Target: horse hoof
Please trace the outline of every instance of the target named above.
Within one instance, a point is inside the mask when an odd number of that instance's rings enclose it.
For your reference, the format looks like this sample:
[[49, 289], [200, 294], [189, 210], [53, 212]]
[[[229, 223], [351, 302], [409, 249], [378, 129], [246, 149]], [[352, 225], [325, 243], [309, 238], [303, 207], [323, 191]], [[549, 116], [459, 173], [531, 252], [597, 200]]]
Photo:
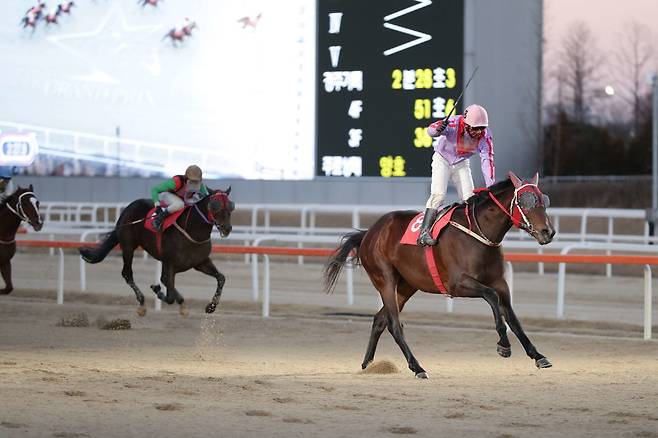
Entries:
[[362, 370], [364, 370], [369, 366], [372, 361], [368, 361], [370, 362], [366, 362], [362, 363], [361, 368], [362, 366]]
[[150, 287], [153, 292], [157, 294], [159, 294], [161, 291], [161, 287], [158, 283], [157, 285], [151, 285]]
[[147, 312], [147, 310], [145, 306], [139, 306], [136, 311], [137, 315], [141, 317], [145, 316], [145, 315]]
[[423, 372], [416, 373], [415, 377], [419, 379], [428, 379], [429, 377], [427, 372], [423, 371]]
[[186, 305], [182, 304], [179, 308], [179, 314], [185, 317], [189, 316], [189, 311]]
[[205, 312], [209, 314], [214, 312], [216, 309], [216, 305], [211, 303], [207, 305], [205, 309]]
[[552, 367], [552, 365], [549, 360], [545, 357], [539, 359], [537, 359], [535, 363], [537, 367], [537, 368], [541, 369], [542, 368], [548, 368]]
[[511, 347], [505, 347], [498, 345], [497, 346], [497, 353], [502, 357], [507, 358], [511, 356]]

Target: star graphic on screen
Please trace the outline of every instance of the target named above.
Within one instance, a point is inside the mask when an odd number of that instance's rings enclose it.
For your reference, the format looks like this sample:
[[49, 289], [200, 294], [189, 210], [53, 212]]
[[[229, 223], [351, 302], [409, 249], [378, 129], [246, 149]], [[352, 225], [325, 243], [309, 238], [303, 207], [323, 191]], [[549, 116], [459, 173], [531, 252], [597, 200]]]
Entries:
[[139, 66], [154, 77], [158, 77], [161, 71], [159, 57], [156, 44], [159, 39], [154, 37], [155, 32], [162, 29], [163, 25], [130, 25], [120, 4], [114, 3], [96, 26], [88, 31], [49, 36], [48, 41], [75, 58], [82, 64], [83, 73], [73, 77], [78, 80], [110, 84], [117, 84], [121, 82], [119, 75], [127, 73], [135, 73], [134, 66]]

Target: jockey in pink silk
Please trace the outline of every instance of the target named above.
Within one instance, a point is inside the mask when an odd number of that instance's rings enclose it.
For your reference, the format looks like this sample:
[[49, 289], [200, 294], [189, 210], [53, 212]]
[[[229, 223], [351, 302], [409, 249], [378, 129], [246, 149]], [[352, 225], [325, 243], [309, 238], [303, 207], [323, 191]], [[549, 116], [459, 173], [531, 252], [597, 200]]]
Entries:
[[435, 143], [432, 161], [432, 171], [431, 194], [426, 204], [426, 210], [417, 243], [423, 246], [436, 245], [436, 240], [431, 237], [430, 229], [435, 219], [439, 207], [444, 201], [447, 191], [448, 180], [452, 179], [461, 200], [466, 200], [473, 195], [474, 186], [470, 168], [469, 159], [476, 151], [480, 156], [481, 166], [486, 186], [492, 185], [495, 181], [494, 151], [492, 134], [488, 126], [488, 114], [482, 106], [476, 105], [471, 105], [464, 110], [464, 115], [458, 115], [431, 124], [426, 131], [432, 137], [439, 137]]

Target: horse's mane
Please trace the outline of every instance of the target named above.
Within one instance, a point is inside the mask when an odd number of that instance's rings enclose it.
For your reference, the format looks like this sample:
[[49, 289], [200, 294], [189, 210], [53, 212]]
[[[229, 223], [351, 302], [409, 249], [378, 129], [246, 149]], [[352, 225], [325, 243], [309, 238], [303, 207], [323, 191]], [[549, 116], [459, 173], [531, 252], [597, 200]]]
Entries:
[[466, 203], [471, 204], [478, 204], [482, 201], [490, 199], [489, 198], [488, 192], [492, 192], [496, 196], [513, 186], [511, 179], [509, 178], [498, 182], [489, 187], [488, 190], [483, 190], [474, 194], [466, 200]]
[[16, 189], [12, 194], [8, 195], [0, 200], [0, 209], [2, 209], [6, 208], [7, 204], [10, 200], [14, 199], [16, 194], [17, 194], [20, 189], [20, 187]]
[[25, 188], [19, 186], [10, 194], [4, 197], [0, 200], [0, 209], [4, 209], [7, 205], [7, 203], [11, 200], [16, 200], [17, 196], [30, 190], [29, 188]]

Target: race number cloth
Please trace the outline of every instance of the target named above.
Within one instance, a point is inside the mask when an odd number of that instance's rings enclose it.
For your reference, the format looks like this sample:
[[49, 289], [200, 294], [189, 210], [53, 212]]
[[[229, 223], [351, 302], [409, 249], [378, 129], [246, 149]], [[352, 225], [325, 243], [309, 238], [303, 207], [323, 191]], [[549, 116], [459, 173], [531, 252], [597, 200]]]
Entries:
[[[418, 213], [410, 222], [400, 242], [402, 244], [417, 245], [417, 239], [419, 235], [424, 216], [424, 213]], [[442, 294], [447, 294], [447, 290], [440, 277], [434, 256], [432, 246], [427, 246], [424, 250], [425, 257], [432, 280]], [[442, 229], [447, 226], [456, 207], [452, 207], [436, 221], [434, 223], [431, 230], [432, 238], [437, 239]]]
[[[418, 213], [410, 222], [400, 242], [401, 244], [416, 245], [424, 217], [424, 213]], [[434, 223], [431, 230], [432, 237], [436, 239], [441, 231], [448, 223], [451, 219], [453, 212], [456, 207], [452, 207], [436, 221]]]

